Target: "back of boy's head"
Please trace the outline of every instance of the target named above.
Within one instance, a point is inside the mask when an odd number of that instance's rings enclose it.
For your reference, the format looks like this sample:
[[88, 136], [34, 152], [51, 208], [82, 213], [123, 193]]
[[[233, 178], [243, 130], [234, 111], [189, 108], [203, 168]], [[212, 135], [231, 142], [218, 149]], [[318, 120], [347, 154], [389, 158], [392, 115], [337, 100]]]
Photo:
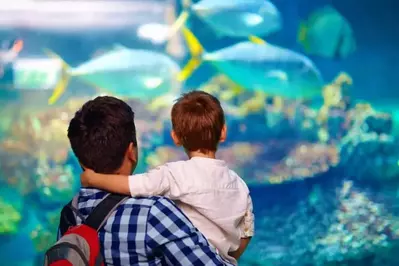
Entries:
[[187, 151], [191, 152], [198, 151], [204, 153], [217, 150], [218, 143], [221, 139], [223, 128], [225, 124], [224, 112], [218, 99], [215, 97], [203, 91], [192, 91], [182, 95], [176, 102], [173, 107], [171, 112], [173, 131], [179, 142]]

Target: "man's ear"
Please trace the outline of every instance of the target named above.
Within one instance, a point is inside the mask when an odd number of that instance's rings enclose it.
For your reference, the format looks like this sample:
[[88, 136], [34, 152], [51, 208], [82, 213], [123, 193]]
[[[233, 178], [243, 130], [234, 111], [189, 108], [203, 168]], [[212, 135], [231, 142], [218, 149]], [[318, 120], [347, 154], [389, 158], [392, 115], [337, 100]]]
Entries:
[[226, 124], [225, 124], [222, 129], [220, 138], [219, 142], [222, 143], [226, 140], [227, 134], [227, 128]]
[[173, 141], [176, 146], [180, 146], [182, 145], [179, 138], [177, 136], [174, 130], [172, 130], [171, 133], [171, 137]]
[[136, 165], [138, 160], [138, 151], [137, 147], [134, 146], [132, 142], [131, 142], [128, 147], [126, 156], [130, 162], [132, 162], [133, 165]]
[[79, 162], [80, 165], [83, 172], [86, 171], [87, 167], [86, 167], [81, 163]]

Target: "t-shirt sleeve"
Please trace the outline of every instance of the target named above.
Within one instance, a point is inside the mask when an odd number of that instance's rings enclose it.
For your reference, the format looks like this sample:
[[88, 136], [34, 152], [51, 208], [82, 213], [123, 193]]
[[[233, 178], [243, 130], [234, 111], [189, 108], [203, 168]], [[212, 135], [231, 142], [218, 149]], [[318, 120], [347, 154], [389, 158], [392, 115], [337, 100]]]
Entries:
[[184, 191], [181, 191], [181, 186], [179, 186], [179, 182], [176, 180], [167, 164], [165, 164], [149, 171], [149, 172], [141, 174], [137, 174], [129, 176], [129, 186], [130, 192], [132, 196], [165, 196], [171, 198], [169, 199], [178, 200], [184, 193]]
[[248, 238], [253, 236], [254, 234], [254, 229], [255, 225], [254, 223], [253, 204], [250, 195], [248, 195], [248, 204], [246, 212], [243, 219], [240, 224], [241, 239], [242, 238]]

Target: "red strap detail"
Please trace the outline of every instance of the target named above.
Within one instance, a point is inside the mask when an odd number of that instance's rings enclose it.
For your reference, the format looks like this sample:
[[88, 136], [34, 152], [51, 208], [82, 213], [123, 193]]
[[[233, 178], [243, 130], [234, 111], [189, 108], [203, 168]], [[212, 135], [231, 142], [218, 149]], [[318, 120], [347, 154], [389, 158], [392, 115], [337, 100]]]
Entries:
[[65, 234], [65, 235], [72, 234], [77, 234], [84, 238], [87, 242], [90, 248], [90, 252], [89, 265], [95, 265], [96, 259], [98, 255], [100, 252], [100, 245], [97, 231], [90, 227], [86, 225], [82, 224], [82, 225], [75, 226], [69, 229]]
[[55, 262], [50, 264], [50, 266], [73, 266], [72, 263], [67, 260], [59, 260]]

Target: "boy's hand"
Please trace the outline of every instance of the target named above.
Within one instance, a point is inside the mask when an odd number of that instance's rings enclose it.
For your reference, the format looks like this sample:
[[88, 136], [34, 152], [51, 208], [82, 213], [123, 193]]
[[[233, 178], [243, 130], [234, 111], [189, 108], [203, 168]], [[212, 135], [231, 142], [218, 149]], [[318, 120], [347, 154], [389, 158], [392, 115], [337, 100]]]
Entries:
[[95, 176], [95, 172], [93, 170], [87, 169], [81, 174], [81, 184], [83, 187], [87, 187], [91, 186], [91, 179]]

